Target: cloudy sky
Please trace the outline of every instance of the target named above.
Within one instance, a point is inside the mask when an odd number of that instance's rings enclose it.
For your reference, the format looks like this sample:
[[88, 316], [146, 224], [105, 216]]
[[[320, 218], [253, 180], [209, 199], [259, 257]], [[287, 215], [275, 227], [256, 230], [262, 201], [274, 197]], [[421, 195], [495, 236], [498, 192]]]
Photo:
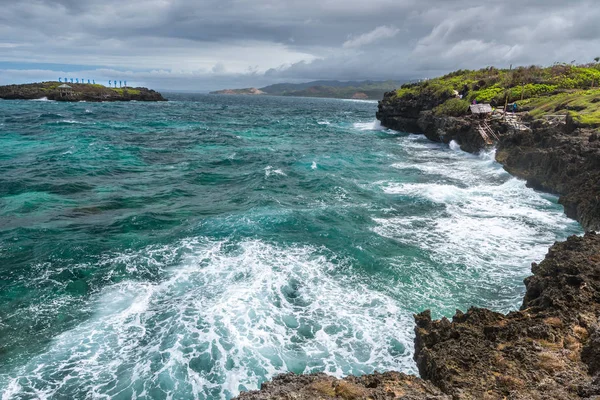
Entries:
[[0, 84], [55, 80], [60, 76], [91, 79], [104, 83], [110, 79], [127, 80], [130, 85], [142, 85], [164, 90], [210, 90], [234, 87], [262, 86], [279, 82], [296, 82], [320, 79], [358, 80], [411, 79], [429, 77], [460, 68], [540, 64], [559, 62], [589, 62], [600, 53], [600, 3], [596, 0], [531, 0], [491, 2], [452, 0], [73, 0], [0, 0]]

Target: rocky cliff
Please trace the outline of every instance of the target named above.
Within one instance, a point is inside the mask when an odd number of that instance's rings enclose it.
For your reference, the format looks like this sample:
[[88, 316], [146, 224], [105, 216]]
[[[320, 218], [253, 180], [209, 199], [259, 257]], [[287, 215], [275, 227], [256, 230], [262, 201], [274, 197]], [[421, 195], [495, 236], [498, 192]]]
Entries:
[[[559, 195], [559, 201], [564, 207], [567, 215], [579, 221], [586, 230], [600, 230], [600, 137], [596, 129], [582, 127], [570, 118], [566, 118], [559, 122], [530, 121], [530, 129], [522, 130], [516, 129], [513, 124], [502, 119], [488, 121], [489, 125], [498, 136], [496, 158], [508, 172], [527, 181], [529, 186]], [[413, 133], [421, 133], [433, 141], [448, 143], [454, 139], [464, 151], [478, 152], [487, 145], [477, 130], [480, 120], [470, 116], [455, 117], [435, 114], [434, 109], [445, 102], [446, 98], [434, 97], [426, 94], [405, 96], [399, 99], [394, 92], [388, 92], [379, 104], [377, 115], [383, 126], [396, 130]], [[528, 120], [527, 113], [523, 113], [518, 117]]]
[[41, 83], [0, 86], [0, 99], [15, 100], [28, 100], [46, 98], [50, 100], [70, 102], [83, 101], [93, 102], [110, 101], [167, 101], [160, 93], [153, 90], [141, 87], [133, 88], [129, 87], [123, 88], [111, 88], [96, 84], [67, 84], [71, 89], [60, 89], [61, 82], [43, 82]]

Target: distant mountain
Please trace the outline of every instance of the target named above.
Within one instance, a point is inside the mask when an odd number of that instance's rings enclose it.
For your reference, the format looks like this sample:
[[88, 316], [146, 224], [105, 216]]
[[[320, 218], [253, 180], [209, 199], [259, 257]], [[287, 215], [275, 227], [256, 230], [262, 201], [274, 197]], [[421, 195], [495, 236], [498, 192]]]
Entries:
[[242, 94], [255, 95], [264, 94], [282, 96], [314, 97], [356, 99], [373, 99], [377, 100], [382, 99], [384, 93], [396, 89], [401, 86], [402, 82], [392, 81], [338, 81], [321, 80], [295, 84], [293, 83], [283, 83], [270, 85], [259, 89], [254, 88], [238, 89], [229, 89], [212, 92], [210, 94]]

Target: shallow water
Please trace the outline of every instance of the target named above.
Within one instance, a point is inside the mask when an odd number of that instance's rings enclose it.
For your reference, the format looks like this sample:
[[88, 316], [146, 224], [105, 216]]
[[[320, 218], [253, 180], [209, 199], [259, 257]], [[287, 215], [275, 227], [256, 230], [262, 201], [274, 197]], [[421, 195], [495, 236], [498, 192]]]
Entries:
[[197, 95], [180, 97], [169, 103], [59, 103], [48, 101], [0, 101], [0, 392], [3, 398], [230, 398], [241, 390], [254, 389], [276, 373], [325, 371], [338, 376], [396, 369], [414, 374], [412, 314], [430, 308], [436, 318], [476, 304], [504, 312], [519, 308], [531, 262], [542, 260], [551, 243], [582, 231], [577, 223], [566, 218], [555, 197], [534, 191], [506, 173], [488, 152], [477, 156], [415, 136], [382, 129], [373, 119], [377, 103], [341, 100]]

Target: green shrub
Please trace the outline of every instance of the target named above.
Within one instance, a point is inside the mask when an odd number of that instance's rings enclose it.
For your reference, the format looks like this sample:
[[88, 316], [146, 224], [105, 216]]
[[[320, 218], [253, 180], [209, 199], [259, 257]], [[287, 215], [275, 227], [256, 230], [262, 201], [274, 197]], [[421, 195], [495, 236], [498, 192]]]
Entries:
[[477, 102], [489, 103], [490, 102], [504, 92], [504, 89], [501, 88], [495, 85], [495, 86], [477, 91], [473, 92], [469, 97], [469, 100], [477, 100]]
[[437, 115], [459, 116], [466, 115], [469, 108], [470, 103], [466, 100], [455, 98], [451, 98], [445, 102], [434, 109], [434, 113]]

